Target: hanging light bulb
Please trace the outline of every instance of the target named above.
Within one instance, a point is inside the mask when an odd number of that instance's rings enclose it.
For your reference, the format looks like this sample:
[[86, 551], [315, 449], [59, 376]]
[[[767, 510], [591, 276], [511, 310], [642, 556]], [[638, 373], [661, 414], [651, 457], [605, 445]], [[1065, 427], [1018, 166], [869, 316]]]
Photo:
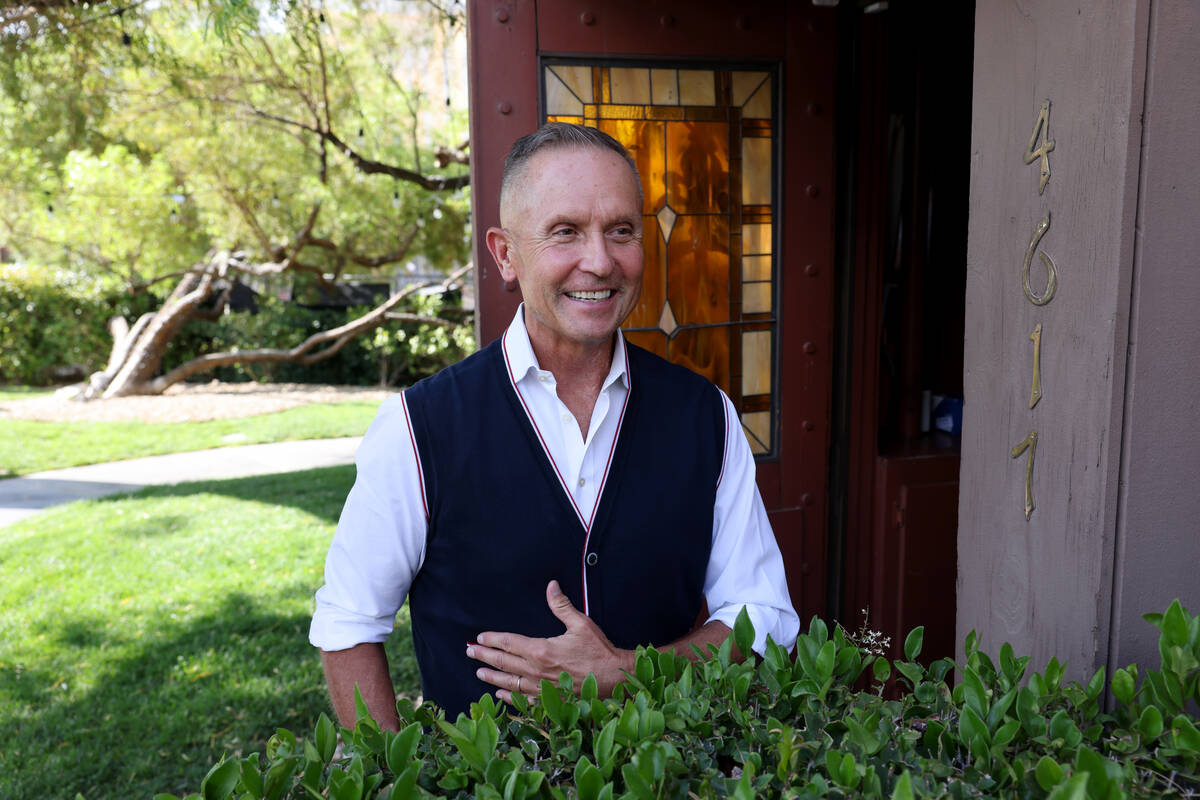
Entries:
[[130, 47], [132, 42], [131, 37], [125, 29], [124, 14], [125, 8], [119, 8], [116, 13], [120, 23], [121, 29], [121, 41], [123, 46]]

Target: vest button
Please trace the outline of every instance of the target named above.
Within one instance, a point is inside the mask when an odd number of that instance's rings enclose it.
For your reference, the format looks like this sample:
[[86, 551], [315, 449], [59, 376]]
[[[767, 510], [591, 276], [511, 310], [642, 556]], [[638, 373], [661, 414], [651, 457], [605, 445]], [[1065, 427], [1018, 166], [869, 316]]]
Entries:
[[598, 562], [598, 556], [596, 552], [589, 552], [586, 557], [586, 562], [588, 566], [595, 566]]

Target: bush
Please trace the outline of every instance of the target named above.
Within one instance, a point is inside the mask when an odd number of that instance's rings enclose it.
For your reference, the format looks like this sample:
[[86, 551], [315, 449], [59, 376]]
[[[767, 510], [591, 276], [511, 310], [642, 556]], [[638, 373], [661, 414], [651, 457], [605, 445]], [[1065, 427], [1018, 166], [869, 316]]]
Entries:
[[114, 316], [134, 317], [156, 305], [159, 300], [147, 294], [135, 296], [103, 286], [99, 281], [64, 270], [6, 264], [0, 266], [0, 340], [5, 344], [0, 350], [0, 382], [46, 385], [58, 382], [72, 374], [77, 378], [104, 367], [111, 348], [111, 338], [107, 330], [107, 321]]
[[[1072, 800], [1196, 795], [1200, 790], [1200, 732], [1184, 705], [1200, 699], [1200, 617], [1190, 616], [1176, 600], [1164, 615], [1146, 615], [1160, 630], [1161, 670], [1147, 671], [1139, 687], [1137, 667], [1116, 670], [1110, 683], [1117, 707], [1109, 714], [1099, 710], [1106, 683], [1103, 668], [1084, 685], [1062, 682], [1063, 668], [1055, 659], [1025, 680], [1028, 658], [1016, 658], [1008, 645], [1001, 647], [998, 663], [981, 651], [974, 633], [967, 638], [965, 666], [946, 660], [920, 665], [921, 628], [906, 637], [903, 660], [876, 659], [855, 646], [840, 627], [831, 634], [817, 617], [797, 642], [795, 660], [771, 641], [759, 663], [733, 664], [730, 640], [697, 663], [650, 649], [639, 650], [635, 673], [608, 699], [599, 699], [591, 676], [575, 695], [565, 673], [557, 685], [543, 680], [536, 704], [517, 696], [512, 711], [485, 696], [452, 724], [434, 706], [398, 701], [402, 732], [380, 731], [360, 703], [356, 729], [340, 731], [345, 751], [338, 754], [336, 726], [323, 714], [310, 741], [282, 729], [268, 742], [265, 754], [215, 764], [195, 798], [404, 798], [446, 796], [512, 800], [533, 797], [589, 800], [734, 797], [836, 798], [999, 797]], [[744, 611], [731, 637], [745, 653], [754, 634]], [[861, 675], [876, 680], [874, 692], [854, 689]], [[899, 699], [884, 699], [885, 681], [900, 688]], [[948, 679], [956, 669], [960, 680], [952, 689]]]
[[[0, 264], [0, 383], [43, 385], [81, 379], [105, 366], [113, 343], [106, 324], [114, 316], [122, 316], [132, 324], [141, 314], [157, 309], [162, 299], [147, 291], [134, 295], [104, 286], [100, 281], [63, 270]], [[401, 385], [410, 383], [458, 360], [475, 348], [469, 317], [453, 331], [437, 326], [391, 322], [348, 343], [337, 355], [311, 365], [286, 363], [222, 367], [199, 376], [198, 380], [285, 382], [355, 385]], [[164, 357], [163, 372], [202, 354], [254, 348], [292, 348], [314, 333], [343, 325], [370, 309], [362, 308], [340, 309], [311, 309], [265, 296], [259, 298], [259, 313], [227, 313], [215, 321], [191, 320], [170, 344]], [[441, 300], [437, 296], [413, 299], [398, 310], [431, 315], [441, 312]]]
[[[469, 319], [452, 331], [437, 326], [390, 322], [351, 341], [337, 355], [310, 365], [288, 363], [233, 365], [203, 373], [197, 380], [315, 383], [349, 385], [402, 385], [413, 382], [455, 362], [475, 348]], [[170, 345], [164, 359], [163, 372], [203, 354], [256, 348], [287, 349], [302, 343], [309, 335], [347, 324], [371, 309], [363, 307], [341, 308], [308, 308], [266, 296], [258, 297], [258, 313], [241, 312], [224, 314], [215, 321], [191, 320]], [[440, 297], [412, 298], [396, 310], [436, 316], [441, 310]]]

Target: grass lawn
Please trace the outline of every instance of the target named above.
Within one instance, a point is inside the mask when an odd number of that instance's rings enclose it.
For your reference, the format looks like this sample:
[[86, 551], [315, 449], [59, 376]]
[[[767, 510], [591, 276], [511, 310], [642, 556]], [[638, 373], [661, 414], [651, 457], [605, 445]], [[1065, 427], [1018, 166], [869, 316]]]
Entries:
[[278, 412], [247, 417], [197, 422], [161, 423], [124, 422], [48, 422], [8, 419], [0, 427], [0, 475], [7, 473], [18, 475], [45, 470], [147, 456], [233, 445], [363, 435], [378, 409], [378, 402], [350, 401], [330, 404], [315, 403]]
[[43, 387], [36, 387], [21, 385], [0, 385], [0, 402], [29, 399], [35, 397], [52, 394], [54, 390]]
[[[342, 502], [353, 480], [354, 467], [346, 466], [279, 475], [148, 488], [137, 493], [59, 507], [0, 531], [0, 798], [149, 798], [156, 793], [196, 791], [206, 770], [223, 755], [260, 751], [277, 726], [307, 732], [328, 707], [318, 656], [306, 641], [313, 593], [320, 584], [323, 560]], [[388, 647], [396, 689], [415, 695], [419, 685], [405, 610]]]

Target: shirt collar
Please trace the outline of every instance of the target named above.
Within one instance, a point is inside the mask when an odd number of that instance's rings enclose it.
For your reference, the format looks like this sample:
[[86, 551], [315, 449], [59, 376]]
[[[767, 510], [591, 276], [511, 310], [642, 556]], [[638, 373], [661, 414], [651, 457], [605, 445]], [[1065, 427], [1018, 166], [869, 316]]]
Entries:
[[[523, 316], [524, 303], [520, 303], [512, 322], [504, 334], [504, 343], [513, 382], [519, 382], [528, 376], [532, 369], [535, 376], [541, 370], [531, 344]], [[629, 385], [627, 372], [626, 350], [624, 338], [619, 328], [616, 332], [616, 344], [608, 373], [602, 385], [602, 391], [606, 391], [619, 381], [627, 389]]]

